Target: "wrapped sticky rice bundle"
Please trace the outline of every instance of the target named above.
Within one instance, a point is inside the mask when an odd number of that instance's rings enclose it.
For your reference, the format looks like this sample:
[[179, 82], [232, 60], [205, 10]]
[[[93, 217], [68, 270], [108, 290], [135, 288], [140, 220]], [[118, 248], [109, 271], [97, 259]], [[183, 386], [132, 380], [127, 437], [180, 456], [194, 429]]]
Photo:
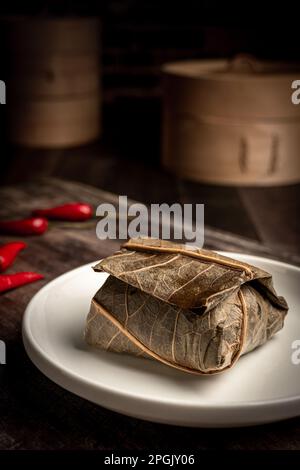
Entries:
[[94, 271], [104, 271], [110, 274], [105, 283], [94, 296], [87, 320], [85, 336], [87, 343], [105, 350], [136, 355], [151, 358], [180, 370], [197, 374], [212, 374], [221, 372], [232, 367], [242, 354], [246, 354], [267, 341], [282, 328], [288, 308], [285, 298], [277, 296], [273, 286], [271, 275], [263, 270], [239, 261], [234, 260], [210, 251], [150, 238], [130, 239], [123, 245], [121, 251], [103, 260], [94, 267]]

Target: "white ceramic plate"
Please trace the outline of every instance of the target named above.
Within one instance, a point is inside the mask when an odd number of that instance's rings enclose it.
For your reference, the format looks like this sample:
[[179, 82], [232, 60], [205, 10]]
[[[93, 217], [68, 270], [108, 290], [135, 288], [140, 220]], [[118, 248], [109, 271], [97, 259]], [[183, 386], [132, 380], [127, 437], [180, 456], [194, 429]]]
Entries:
[[94, 272], [91, 268], [94, 263], [72, 270], [49, 283], [36, 294], [27, 307], [23, 323], [23, 339], [27, 353], [36, 366], [52, 380], [68, 390], [95, 403], [124, 414], [148, 420], [178, 425], [206, 427], [244, 426], [270, 422], [300, 415], [300, 365], [292, 364], [292, 343], [300, 338], [300, 268], [258, 257], [231, 253], [223, 253], [232, 257], [261, 267], [272, 273], [277, 291], [287, 299], [290, 307], [284, 328], [269, 343], [241, 358], [232, 369], [220, 375], [199, 377], [181, 372], [153, 361], [91, 349], [83, 341], [83, 330], [91, 299], [108, 275]]

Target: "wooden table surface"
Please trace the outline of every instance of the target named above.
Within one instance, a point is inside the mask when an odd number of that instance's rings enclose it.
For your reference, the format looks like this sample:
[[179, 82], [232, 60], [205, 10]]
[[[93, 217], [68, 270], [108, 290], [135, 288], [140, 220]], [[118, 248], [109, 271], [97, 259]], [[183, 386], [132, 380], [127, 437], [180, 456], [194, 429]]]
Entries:
[[[46, 378], [29, 360], [24, 350], [21, 337], [21, 321], [26, 304], [41, 286], [63, 272], [112, 253], [118, 246], [116, 241], [102, 242], [96, 239], [94, 227], [82, 229], [55, 227], [41, 237], [28, 237], [28, 248], [21, 253], [13, 269], [24, 270], [35, 270], [46, 275], [44, 280], [2, 295], [0, 299], [0, 338], [7, 343], [7, 364], [0, 367], [0, 449], [150, 449], [161, 450], [165, 448], [230, 449], [300, 449], [300, 418], [257, 427], [234, 429], [192, 429], [162, 425], [138, 420], [124, 416], [94, 405], [64, 390]], [[180, 181], [157, 169], [133, 162], [129, 163], [106, 154], [98, 158], [97, 151], [91, 146], [87, 160], [84, 149], [72, 152], [72, 160], [67, 153], [50, 152], [38, 160], [35, 152], [29, 153], [10, 168], [6, 175], [6, 186], [0, 187], [1, 217], [24, 215], [33, 207], [81, 199], [96, 205], [104, 201], [111, 201], [113, 196], [98, 189], [82, 184], [87, 183], [144, 202], [192, 202], [205, 203], [205, 219], [207, 226], [205, 240], [207, 247], [265, 254], [269, 256], [290, 261], [300, 265], [300, 231], [299, 224], [300, 202], [300, 185], [278, 188], [238, 188], [210, 186]], [[66, 178], [78, 181], [73, 183], [55, 178]], [[1, 243], [10, 238], [1, 237]], [[263, 382], [263, 376], [254, 378]]]

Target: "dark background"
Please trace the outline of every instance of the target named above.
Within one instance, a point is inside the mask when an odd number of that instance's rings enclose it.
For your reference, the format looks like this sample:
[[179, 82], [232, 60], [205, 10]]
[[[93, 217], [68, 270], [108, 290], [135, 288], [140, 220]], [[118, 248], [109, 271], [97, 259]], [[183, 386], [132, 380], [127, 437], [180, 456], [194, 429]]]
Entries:
[[[146, 162], [147, 165], [158, 166], [160, 155], [161, 75], [160, 70], [162, 64], [169, 61], [193, 58], [232, 57], [239, 53], [250, 53], [260, 58], [296, 61], [300, 59], [299, 18], [297, 2], [260, 2], [256, 0], [250, 2], [195, 0], [180, 1], [128, 0], [104, 0], [96, 2], [82, 1], [20, 1], [2, 2], [0, 9], [1, 16], [12, 15], [57, 16], [78, 15], [98, 15], [101, 19], [101, 27], [103, 110], [103, 134], [100, 148], [96, 150], [101, 156], [111, 152], [123, 159]], [[7, 170], [20, 150], [11, 148], [6, 142], [4, 121], [1, 127], [2, 135], [2, 147], [5, 157]], [[2, 59], [0, 66], [1, 80], [6, 75], [5, 63]], [[0, 181], [12, 181], [12, 177], [1, 171]], [[36, 159], [50, 153], [39, 152]], [[2, 50], [5, 55], [5, 43], [1, 42]], [[1, 108], [2, 120], [5, 109]], [[13, 180], [18, 178], [14, 171]], [[23, 170], [22, 178], [27, 177]]]

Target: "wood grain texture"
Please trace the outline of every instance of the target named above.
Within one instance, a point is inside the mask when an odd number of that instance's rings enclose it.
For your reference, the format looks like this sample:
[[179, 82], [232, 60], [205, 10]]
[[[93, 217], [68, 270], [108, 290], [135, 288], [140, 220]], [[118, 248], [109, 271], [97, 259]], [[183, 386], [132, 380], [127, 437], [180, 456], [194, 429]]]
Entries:
[[[92, 404], [60, 388], [39, 372], [26, 356], [21, 339], [21, 320], [26, 305], [34, 293], [44, 284], [63, 272], [112, 253], [118, 246], [117, 242], [99, 242], [92, 227], [82, 230], [54, 228], [43, 236], [27, 238], [29, 247], [20, 254], [14, 269], [32, 269], [45, 273], [45, 280], [10, 292], [0, 297], [0, 338], [6, 341], [7, 349], [7, 365], [0, 367], [0, 449], [149, 449], [163, 450], [168, 447], [208, 449], [300, 449], [300, 419], [295, 419], [279, 423], [245, 429], [188, 429], [145, 422], [123, 416]], [[23, 215], [36, 205], [48, 205], [80, 198], [93, 204], [111, 200], [114, 196], [81, 184], [60, 181], [53, 179], [42, 180], [0, 189], [1, 216]], [[212, 248], [222, 248], [226, 246], [240, 251], [247, 245], [246, 251], [263, 252], [269, 248], [259, 245], [259, 237], [246, 239], [247, 230], [239, 225], [239, 215], [243, 210], [237, 203], [236, 219], [231, 215], [232, 232], [236, 230], [236, 235], [224, 232], [224, 224], [216, 230], [207, 229], [207, 244]], [[127, 188], [132, 184], [130, 197], [138, 197], [150, 203], [155, 191], [157, 200], [169, 193], [165, 186], [160, 194], [160, 181], [157, 176], [155, 189], [143, 192], [140, 181], [134, 188], [134, 182], [127, 178]], [[196, 198], [196, 185], [191, 190], [186, 183], [184, 201], [189, 200], [189, 194]], [[250, 226], [252, 220], [246, 211], [241, 225]], [[175, 199], [178, 186], [170, 187], [169, 200]], [[116, 191], [120, 191], [126, 186], [121, 177], [116, 184]], [[108, 176], [114, 163], [106, 160]], [[113, 189], [112, 179], [104, 185], [105, 189]], [[103, 181], [103, 175], [98, 173], [98, 185]], [[215, 199], [215, 214], [219, 214], [217, 204]], [[78, 167], [80, 172], [82, 163], [78, 157]], [[204, 193], [199, 190], [199, 203]], [[1, 237], [1, 242], [5, 242], [10, 237]], [[141, 170], [139, 175], [146, 174], [146, 170]], [[51, 162], [56, 161], [52, 152]], [[94, 169], [93, 182], [97, 179]], [[215, 226], [220, 222], [216, 217]], [[219, 187], [219, 197], [223, 193]], [[154, 170], [151, 177], [154, 182]], [[44, 171], [47, 166], [44, 161]]]

